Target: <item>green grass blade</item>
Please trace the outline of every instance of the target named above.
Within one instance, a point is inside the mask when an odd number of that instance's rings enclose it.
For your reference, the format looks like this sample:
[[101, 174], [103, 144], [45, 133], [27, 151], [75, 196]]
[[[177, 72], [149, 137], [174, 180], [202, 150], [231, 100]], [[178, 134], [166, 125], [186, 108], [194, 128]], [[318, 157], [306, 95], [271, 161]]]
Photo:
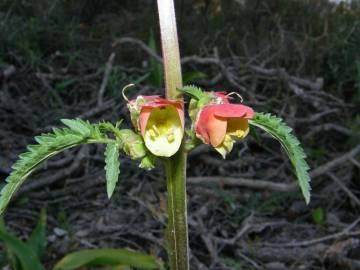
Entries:
[[134, 267], [142, 269], [161, 269], [161, 262], [157, 259], [152, 256], [137, 252], [126, 250], [128, 249], [96, 249], [92, 250], [84, 250], [72, 253], [67, 255], [62, 259], [55, 265], [54, 270], [68, 270], [77, 269], [81, 267], [88, 266], [95, 266], [99, 265], [106, 266], [104, 265], [113, 266], [122, 265]]
[[131, 270], [131, 268], [127, 266], [117, 265], [119, 266], [113, 266], [100, 269], [98, 270]]
[[6, 245], [11, 251], [18, 259], [20, 263], [23, 270], [45, 270], [38, 258], [31, 248], [23, 242], [16, 237], [8, 233], [4, 228], [5, 227], [0, 227], [0, 239], [4, 241]]
[[294, 168], [298, 181], [300, 187], [303, 195], [307, 204], [310, 202], [310, 193], [311, 189], [310, 184], [310, 177], [308, 171], [309, 167], [305, 159], [306, 155], [303, 149], [300, 144], [299, 140], [291, 133], [292, 129], [285, 124], [281, 119], [269, 114], [260, 113], [256, 113], [253, 119], [249, 121], [251, 125], [258, 127], [262, 129], [268, 133], [273, 137], [279, 141], [286, 152]]
[[41, 210], [41, 211], [38, 222], [36, 227], [32, 233], [27, 243], [30, 248], [35, 252], [37, 256], [41, 259], [42, 255], [43, 255], [46, 248], [47, 243], [46, 234], [46, 223], [47, 217], [46, 210], [45, 208]]

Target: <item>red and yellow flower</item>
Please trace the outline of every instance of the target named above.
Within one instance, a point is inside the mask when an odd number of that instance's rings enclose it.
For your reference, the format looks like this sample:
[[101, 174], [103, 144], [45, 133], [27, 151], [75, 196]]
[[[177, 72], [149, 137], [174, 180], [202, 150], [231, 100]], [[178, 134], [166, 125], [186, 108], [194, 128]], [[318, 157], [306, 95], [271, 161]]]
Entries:
[[210, 144], [225, 158], [226, 154], [231, 151], [235, 142], [244, 138], [249, 132], [249, 127], [248, 120], [252, 118], [254, 114], [254, 110], [247, 106], [239, 104], [229, 104], [228, 97], [223, 92], [213, 94], [218, 98], [217, 103], [213, 103], [206, 105], [199, 110], [195, 123], [194, 128], [197, 137], [202, 140], [206, 144]]
[[149, 151], [156, 156], [169, 157], [175, 154], [178, 150], [181, 144], [184, 133], [184, 109], [182, 101], [165, 99], [158, 96], [140, 96], [135, 100], [130, 101], [128, 105], [131, 115], [132, 121], [137, 130], [140, 132]]

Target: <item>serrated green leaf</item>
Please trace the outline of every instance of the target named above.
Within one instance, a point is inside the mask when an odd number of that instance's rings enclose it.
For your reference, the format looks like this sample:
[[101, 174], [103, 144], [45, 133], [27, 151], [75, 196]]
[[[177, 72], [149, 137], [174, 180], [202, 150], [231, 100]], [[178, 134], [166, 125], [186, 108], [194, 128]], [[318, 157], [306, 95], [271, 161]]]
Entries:
[[19, 261], [23, 270], [44, 270], [44, 268], [41, 264], [38, 258], [31, 248], [15, 236], [14, 236], [7, 232], [3, 226], [0, 226], [0, 239], [4, 241], [5, 242], [7, 247], [10, 249], [12, 254], [14, 254]]
[[297, 177], [300, 188], [307, 204], [310, 202], [310, 193], [311, 189], [310, 184], [310, 177], [308, 171], [309, 167], [305, 159], [306, 155], [303, 149], [300, 144], [299, 140], [291, 133], [292, 129], [285, 124], [281, 119], [269, 114], [260, 113], [256, 113], [254, 117], [249, 121], [251, 125], [258, 127], [262, 129], [268, 133], [273, 137], [279, 141], [286, 152], [295, 170], [295, 173]]
[[84, 121], [80, 119], [61, 119], [61, 122], [65, 125], [67, 126], [74, 131], [76, 131], [80, 133], [81, 135], [86, 136], [90, 136], [92, 130], [91, 125], [91, 124]]
[[70, 270], [77, 269], [84, 266], [109, 265], [125, 265], [142, 269], [157, 269], [161, 268], [161, 262], [155, 258], [151, 256], [145, 254], [124, 249], [96, 249], [92, 250], [84, 250], [76, 252], [69, 254], [62, 259], [55, 265], [54, 270]]
[[106, 173], [107, 191], [108, 198], [110, 199], [115, 189], [118, 179], [120, 172], [119, 149], [119, 145], [115, 142], [107, 144], [105, 152], [105, 162], [106, 164], [105, 169]]
[[182, 92], [188, 95], [197, 100], [199, 100], [203, 98], [205, 94], [203, 92], [200, 88], [192, 85], [188, 85], [190, 86], [185, 86], [180, 89], [177, 90], [181, 92]]
[[113, 132], [118, 128], [116, 127], [111, 123], [109, 122], [102, 122], [98, 124], [100, 125], [99, 126], [100, 130], [102, 130], [110, 132]]
[[101, 138], [101, 135], [91, 131], [95, 129], [90, 124], [80, 120], [68, 120], [64, 122], [71, 128], [65, 128], [61, 129], [57, 128], [53, 128], [53, 133], [43, 134], [35, 138], [38, 143], [37, 145], [31, 145], [27, 147], [28, 151], [20, 155], [18, 160], [11, 166], [13, 170], [6, 180], [6, 184], [2, 189], [0, 195], [0, 215], [2, 214], [9, 203], [12, 197], [30, 174], [38, 167], [41, 162], [69, 148], [83, 144], [92, 143], [101, 143], [113, 141], [107, 138], [105, 134]]
[[116, 124], [115, 127], [112, 123], [108, 122], [102, 122], [97, 125], [97, 126], [100, 131], [109, 132], [113, 133], [115, 136], [119, 137], [119, 135], [121, 132], [121, 130], [119, 128], [123, 120], [119, 120]]
[[47, 244], [46, 233], [46, 221], [47, 217], [46, 213], [46, 209], [45, 208], [41, 210], [38, 222], [36, 227], [29, 238], [27, 243], [28, 245], [34, 252], [38, 257], [39, 258], [41, 258], [44, 253]]
[[[79, 133], [72, 131], [68, 129], [64, 134], [59, 133], [45, 143], [37, 136], [37, 140], [42, 143], [37, 148], [29, 147], [30, 151], [19, 155], [19, 159], [12, 167], [13, 170], [6, 180], [7, 184], [3, 188], [1, 191], [0, 204], [0, 213], [1, 215], [9, 202], [14, 193], [17, 191], [24, 181], [26, 177], [32, 173], [37, 167], [41, 162], [62, 151], [66, 149], [82, 143], [84, 139]], [[50, 138], [47, 134], [48, 138]]]

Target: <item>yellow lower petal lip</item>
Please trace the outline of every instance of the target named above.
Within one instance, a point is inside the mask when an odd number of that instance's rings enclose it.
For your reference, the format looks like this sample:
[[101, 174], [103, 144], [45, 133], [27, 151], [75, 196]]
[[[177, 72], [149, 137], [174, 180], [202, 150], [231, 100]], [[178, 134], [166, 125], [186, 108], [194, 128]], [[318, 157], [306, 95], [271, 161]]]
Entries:
[[215, 150], [221, 154], [224, 159], [225, 159], [227, 154], [231, 151], [235, 142], [235, 141], [230, 135], [226, 134], [224, 140], [219, 146], [215, 147]]
[[177, 111], [175, 107], [171, 106], [167, 106], [163, 108], [154, 108], [151, 113], [144, 133], [144, 138], [145, 144], [149, 151], [155, 155], [165, 157], [169, 157], [173, 155], [177, 152], [181, 145], [184, 131], [182, 125], [180, 118]]
[[215, 150], [219, 152], [225, 160], [226, 155], [231, 152], [232, 149], [235, 142], [240, 140], [246, 137], [249, 132], [249, 128], [248, 121], [247, 119], [237, 118], [232, 118], [227, 120], [227, 127], [226, 134], [222, 143], [216, 147], [215, 146]]

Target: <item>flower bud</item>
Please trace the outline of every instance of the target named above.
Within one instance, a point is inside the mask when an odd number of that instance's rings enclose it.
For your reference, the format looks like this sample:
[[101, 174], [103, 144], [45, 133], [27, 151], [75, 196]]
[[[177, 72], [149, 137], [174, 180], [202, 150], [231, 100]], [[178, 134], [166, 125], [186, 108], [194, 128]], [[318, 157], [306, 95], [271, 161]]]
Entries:
[[123, 129], [119, 131], [117, 135], [122, 143], [122, 150], [129, 156], [133, 159], [140, 159], [144, 157], [146, 155], [147, 151], [145, 146], [143, 140], [140, 135], [137, 134], [133, 131], [129, 129]]

